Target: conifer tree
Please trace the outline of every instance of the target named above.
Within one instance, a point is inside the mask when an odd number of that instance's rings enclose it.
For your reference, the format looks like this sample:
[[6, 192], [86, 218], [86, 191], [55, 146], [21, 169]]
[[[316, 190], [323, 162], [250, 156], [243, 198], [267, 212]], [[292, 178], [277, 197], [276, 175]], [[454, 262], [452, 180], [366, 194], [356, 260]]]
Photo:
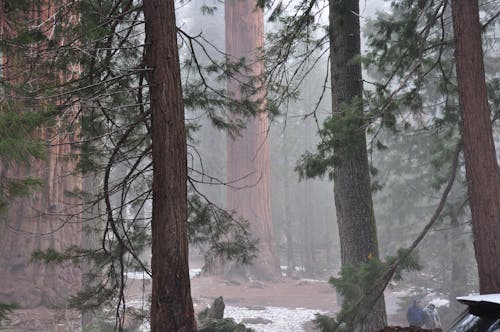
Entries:
[[237, 100], [250, 100], [256, 103], [259, 108], [258, 113], [254, 117], [246, 119], [243, 127], [236, 136], [228, 136], [227, 159], [227, 180], [229, 184], [226, 194], [227, 207], [230, 211], [234, 211], [237, 217], [243, 218], [249, 222], [252, 236], [258, 240], [259, 251], [253, 265], [249, 267], [251, 274], [258, 278], [272, 279], [279, 276], [279, 264], [275, 250], [274, 231], [271, 216], [269, 190], [269, 158], [268, 115], [266, 111], [265, 88], [262, 84], [263, 64], [260, 60], [264, 37], [263, 12], [261, 8], [256, 7], [256, 1], [226, 1], [225, 5], [226, 29], [226, 52], [231, 62], [243, 60], [247, 69], [236, 76], [228, 79], [228, 92]]
[[[390, 93], [390, 104], [378, 106], [389, 110], [390, 108], [407, 109], [411, 118], [400, 123], [394, 117], [387, 122], [396, 124], [395, 129], [406, 129], [413, 126], [424, 129], [438, 139], [434, 145], [432, 160], [434, 166], [441, 165], [449, 160], [450, 156], [447, 142], [459, 140], [459, 112], [458, 102], [460, 93], [457, 89], [455, 65], [451, 60], [458, 45], [453, 43], [452, 14], [451, 1], [425, 2], [400, 1], [392, 5], [393, 15], [380, 15], [371, 27], [369, 37], [371, 49], [366, 60], [381, 73], [385, 81], [378, 86], [377, 93]], [[499, 15], [489, 7], [488, 3], [483, 3], [481, 6], [485, 24], [479, 24], [479, 36], [474, 45], [481, 47], [481, 33], [489, 30]], [[493, 93], [488, 101], [485, 90], [494, 91], [498, 86], [498, 80], [490, 78], [485, 84], [473, 85], [477, 87], [484, 86], [483, 103], [495, 105], [496, 99]], [[434, 174], [434, 185], [440, 186], [444, 180], [441, 174]], [[492, 59], [486, 48], [484, 53], [481, 57], [476, 56], [477, 63], [482, 62], [484, 57]], [[471, 48], [467, 48], [466, 56], [471, 54]], [[484, 76], [484, 70], [477, 76]]]
[[[77, 108], [67, 104], [65, 97], [54, 97], [53, 86], [64, 83], [78, 75], [78, 66], [53, 68], [55, 54], [54, 50], [63, 43], [57, 31], [63, 24], [73, 24], [71, 12], [64, 9], [59, 10], [56, 5], [47, 1], [30, 2], [24, 1], [2, 1], [1, 6], [2, 85], [0, 105], [1, 159], [0, 165], [2, 176], [0, 183], [3, 198], [9, 202], [1, 223], [0, 274], [3, 282], [0, 287], [0, 302], [15, 302], [22, 308], [29, 309], [39, 307], [52, 308], [56, 307], [63, 308], [70, 297], [76, 293], [80, 285], [79, 268], [68, 263], [48, 266], [30, 260], [33, 251], [51, 247], [57, 250], [80, 245], [81, 227], [78, 211], [79, 197], [70, 193], [82, 188], [80, 178], [75, 175], [76, 161], [69, 157], [75, 152], [74, 136], [69, 133], [76, 129]], [[39, 187], [34, 191], [29, 190], [30, 185]]]
[[[341, 244], [342, 265], [355, 267], [374, 259], [379, 259], [376, 225], [372, 199], [365, 129], [365, 121], [363, 111], [361, 65], [359, 61], [360, 51], [359, 1], [336, 1], [330, 0], [330, 38], [332, 101], [332, 112], [331, 125], [335, 126], [333, 146], [336, 161], [333, 168], [333, 174], [336, 212]], [[361, 322], [356, 322], [353, 327], [360, 331], [377, 331], [386, 325], [385, 305], [382, 297], [377, 300], [369, 298], [367, 300], [371, 307], [370, 312]]]
[[462, 119], [461, 123], [465, 164], [474, 239], [474, 245], [479, 275], [479, 287], [480, 293], [500, 293], [500, 265], [498, 261], [500, 254], [500, 241], [497, 236], [500, 232], [500, 175], [493, 138], [484, 69], [480, 21], [478, 1], [461, 1], [453, 0], [452, 5], [453, 23], [455, 39], [455, 53], [459, 98]]
[[[172, 244], [171, 249], [177, 252], [170, 265], [186, 273], [187, 237], [194, 244], [202, 244], [208, 257], [222, 255], [245, 263], [251, 261], [256, 244], [249, 239], [245, 222], [234, 222], [231, 215], [206, 199], [196, 186], [197, 175], [203, 173], [187, 162], [181, 143], [191, 139], [180, 131], [176, 141], [168, 141], [161, 135], [175, 133], [154, 128], [152, 113], [158, 111], [157, 102], [166, 100], [158, 97], [151, 80], [159, 78], [148, 74], [156, 68], [171, 68], [155, 65], [147, 68], [146, 62], [166, 60], [162, 57], [144, 59], [144, 9], [166, 4], [159, 2], [138, 2], [130, 0], [108, 1], [83, 0], [69, 3], [54, 3], [52, 10], [54, 20], [79, 17], [74, 21], [65, 21], [54, 30], [62, 44], [47, 43], [46, 52], [53, 52], [49, 62], [52, 70], [72, 68], [78, 70], [78, 75], [73, 75], [61, 84], [57, 81], [42, 86], [61, 99], [57, 111], [74, 110], [73, 105], [78, 105], [78, 121], [73, 121], [75, 114], [70, 112], [60, 121], [67, 120], [73, 125], [61, 128], [75, 141], [59, 146], [72, 151], [65, 159], [74, 163], [72, 173], [94, 176], [94, 181], [86, 181], [85, 193], [79, 188], [66, 188], [65, 194], [75, 199], [82, 197], [85, 205], [77, 205], [85, 218], [82, 222], [94, 237], [98, 233], [99, 240], [90, 238], [81, 246], [39, 248], [33, 255], [34, 260], [43, 260], [52, 266], [78, 264], [86, 266], [84, 279], [86, 283], [79, 294], [64, 304], [83, 311], [92, 312], [106, 306], [113, 309], [118, 329], [123, 329], [128, 306], [125, 299], [126, 273], [131, 270], [140, 270], [146, 275], [151, 275], [148, 255], [143, 255], [151, 243], [151, 203], [153, 192], [164, 189], [163, 194], [173, 196], [177, 189], [183, 191], [184, 203], [169, 205], [156, 204], [153, 214], [163, 213], [162, 207], [175, 214], [169, 221], [178, 228], [182, 245], [175, 247], [175, 241], [155, 240], [155, 244]], [[240, 125], [231, 122], [225, 114], [227, 105], [234, 102], [223, 89], [208, 85], [208, 77], [234, 74], [238, 66], [215, 61], [205, 64], [199, 61], [199, 52], [206, 52], [203, 37], [190, 35], [175, 26], [172, 19], [170, 42], [179, 37], [189, 52], [184, 52], [184, 70], [189, 72], [189, 79], [185, 81], [184, 105], [202, 113], [220, 128], [236, 132]], [[162, 314], [156, 315], [170, 306], [167, 302], [152, 311], [159, 320], [153, 324], [186, 324], [194, 329], [194, 318], [184, 318], [190, 311], [189, 278], [185, 275], [183, 287], [176, 287], [177, 275], [172, 274], [173, 269], [164, 274], [160, 271], [159, 275], [173, 277], [160, 283], [163, 290], [155, 290], [156, 294], [166, 301], [184, 301], [175, 310], [186, 310], [180, 315], [167, 315], [183, 322], [165, 322]], [[170, 187], [156, 186], [151, 191], [157, 158], [152, 158], [152, 149], [158, 152], [157, 157], [164, 158], [163, 149], [152, 148], [154, 133], [160, 135], [159, 143], [167, 144], [169, 149], [181, 148], [176, 180], [183, 182]], [[197, 126], [182, 116], [182, 95], [177, 78], [175, 106], [176, 124], [190, 131], [195, 130]], [[242, 114], [254, 114], [253, 105], [242, 100], [233, 103], [241, 105], [238, 109]], [[21, 49], [33, 40], [30, 31], [24, 29], [23, 39], [17, 40]], [[181, 291], [185, 298], [170, 295], [164, 298], [168, 288]], [[160, 230], [154, 234], [164, 238], [173, 233]], [[37, 98], [45, 89], [28, 91]], [[179, 51], [175, 45], [168, 49], [173, 57]], [[147, 57], [159, 51], [154, 47], [146, 52]], [[151, 38], [157, 30], [147, 28]], [[155, 37], [152, 41], [167, 42]], [[98, 188], [88, 188], [93, 182]], [[189, 183], [189, 190], [181, 189]], [[153, 9], [149, 14], [160, 14]], [[164, 10], [163, 15], [174, 13]], [[158, 83], [166, 82], [164, 77]], [[154, 199], [163, 203], [162, 198]], [[180, 210], [169, 209], [173, 206]]]
[[[370, 172], [366, 141], [366, 129], [369, 124], [363, 105], [363, 88], [361, 72], [359, 5], [358, 1], [328, 1], [329, 15], [328, 35], [317, 36], [325, 27], [315, 21], [315, 16], [321, 14], [321, 5], [316, 1], [304, 1], [294, 6], [295, 13], [287, 14], [288, 5], [278, 4], [273, 11], [269, 19], [279, 21], [284, 27], [270, 37], [275, 42], [269, 56], [279, 64], [271, 67], [270, 74], [272, 78], [282, 79], [287, 83], [294, 78], [300, 83], [308, 72], [308, 63], [318, 63], [309, 59], [316, 49], [321, 50], [328, 40], [330, 55], [330, 73], [332, 97], [332, 116], [327, 119], [319, 133], [321, 137], [316, 154], [308, 153], [304, 154], [297, 168], [301, 177], [314, 177], [326, 174], [334, 181], [335, 204], [340, 235], [342, 264], [347, 269], [352, 268], [362, 274], [366, 274], [363, 266], [378, 266], [379, 259], [375, 220], [371, 193]], [[375, 331], [382, 328], [386, 322], [384, 301], [379, 292], [374, 296], [367, 295], [362, 301], [358, 296], [350, 298], [350, 314], [342, 317], [342, 322], [351, 330]], [[299, 54], [299, 60], [294, 60], [294, 70], [290, 78], [277, 69], [295, 54]], [[370, 293], [365, 282], [356, 285], [355, 272], [351, 269], [349, 274], [360, 293]], [[294, 88], [284, 85], [281, 97], [289, 97], [293, 95]], [[305, 50], [296, 46], [305, 44]], [[315, 113], [317, 106], [310, 114]]]
[[[380, 20], [370, 33], [373, 49], [365, 59], [368, 64], [376, 64], [383, 76], [382, 82], [373, 82], [373, 89], [365, 90], [365, 113], [360, 119], [361, 124], [351, 128], [368, 128], [371, 138], [370, 151], [383, 150], [385, 145], [378, 140], [382, 126], [396, 131], [409, 128], [415, 123], [421, 124], [426, 130], [431, 113], [439, 115], [433, 124], [439, 137], [444, 137], [449, 143], [444, 151], [440, 151], [441, 157], [448, 158], [446, 164], [450, 164], [456, 154], [456, 142], [458, 137], [456, 129], [457, 108], [452, 95], [454, 91], [452, 80], [453, 75], [450, 62], [445, 61], [451, 53], [449, 49], [450, 31], [446, 27], [446, 14], [447, 2], [425, 2], [402, 1], [393, 3], [393, 15], [381, 15]], [[342, 126], [341, 121], [328, 120], [320, 133], [323, 139], [319, 145], [317, 154], [306, 154], [298, 168], [302, 175], [315, 175], [329, 172], [332, 178], [336, 178], [335, 167], [340, 161], [332, 150], [336, 139], [340, 141], [344, 137], [348, 137], [349, 126]], [[280, 21], [287, 27], [274, 35], [284, 41], [276, 53], [281, 60], [295, 48], [286, 41], [306, 39], [297, 31], [304, 31], [303, 26], [316, 27], [313, 19], [316, 14], [315, 8], [316, 2], [304, 2], [299, 4], [296, 15], [286, 16]], [[271, 16], [273, 20], [285, 11], [286, 6], [276, 6]], [[446, 177], [440, 172], [436, 177], [439, 187], [444, 184]], [[453, 180], [457, 167], [453, 165], [448, 184]], [[446, 197], [450, 191], [447, 185], [442, 197]], [[404, 115], [399, 123], [397, 116], [398, 112]], [[344, 111], [343, 124], [349, 123]], [[345, 20], [337, 19], [336, 23], [345, 24]], [[443, 211], [439, 204], [436, 212]], [[339, 4], [339, 10], [346, 8]], [[423, 238], [419, 235], [417, 243]], [[429, 96], [437, 99], [430, 101]], [[373, 182], [373, 189], [378, 186]], [[371, 168], [374, 174], [377, 169]], [[335, 84], [331, 88], [335, 92]], [[436, 82], [435, 77], [441, 77]], [[355, 59], [363, 61], [361, 57]]]
[[167, 2], [159, 0], [145, 0], [143, 5], [144, 11], [146, 35], [146, 53], [145, 62], [148, 69], [147, 77], [150, 85], [152, 125], [153, 193], [152, 236], [152, 280], [151, 327], [152, 331], [197, 331], [190, 291], [188, 260], [187, 205], [187, 146], [180, 72], [174, 2]]

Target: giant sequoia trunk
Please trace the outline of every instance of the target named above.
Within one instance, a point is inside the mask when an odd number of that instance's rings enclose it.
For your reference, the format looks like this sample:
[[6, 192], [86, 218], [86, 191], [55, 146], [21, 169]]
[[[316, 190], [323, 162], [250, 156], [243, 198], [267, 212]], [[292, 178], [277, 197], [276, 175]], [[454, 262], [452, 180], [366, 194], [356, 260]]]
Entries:
[[452, 5], [452, 12], [456, 49], [455, 53], [460, 105], [462, 117], [462, 132], [467, 181], [468, 185], [469, 203], [472, 215], [472, 225], [474, 240], [474, 246], [479, 275], [480, 293], [500, 293], [500, 265], [498, 261], [500, 254], [500, 171], [497, 163], [488, 103], [483, 60], [481, 36], [481, 28], [479, 18], [478, 1], [453, 0]]
[[[357, 0], [330, 0], [330, 41], [331, 63], [332, 97], [333, 116], [345, 124], [334, 152], [338, 162], [335, 167], [334, 182], [334, 191], [336, 211], [341, 245], [341, 257], [342, 265], [349, 265], [356, 266], [367, 261], [371, 257], [378, 258], [378, 250], [377, 237], [370, 184], [370, 180], [362, 106], [360, 101], [362, 97], [362, 78], [360, 61], [354, 59], [360, 55], [359, 4]], [[372, 309], [362, 324], [358, 327], [360, 331], [377, 331], [384, 327], [386, 322], [385, 306], [383, 296], [374, 304]]]
[[[244, 218], [249, 222], [252, 235], [259, 240], [258, 246], [259, 252], [253, 266], [250, 267], [251, 273], [260, 278], [274, 278], [279, 276], [279, 265], [275, 252], [274, 232], [271, 218], [268, 182], [269, 172], [268, 122], [267, 114], [263, 110], [253, 118], [249, 118], [246, 122], [246, 127], [241, 130], [238, 137], [229, 137], [227, 151], [227, 180], [230, 185], [227, 189], [227, 208], [236, 212], [236, 216]], [[256, 1], [227, 0], [225, 4], [226, 40], [226, 51], [233, 62], [243, 57], [250, 68], [249, 76], [260, 76], [263, 71], [263, 64], [257, 60], [258, 49], [263, 47], [263, 11], [256, 7]], [[249, 83], [249, 78], [245, 75], [238, 75], [239, 77], [228, 80], [228, 91], [236, 100], [243, 100], [247, 98], [254, 101], [265, 98], [262, 89], [257, 93], [249, 95], [242, 91], [254, 90], [242, 86]]]
[[[28, 176], [40, 179], [44, 182], [42, 189], [28, 197], [16, 199], [9, 204], [6, 220], [0, 223], [0, 294], [0, 302], [7, 303], [13, 302], [19, 304], [21, 308], [34, 308], [40, 306], [51, 308], [67, 306], [68, 299], [80, 289], [80, 275], [79, 268], [68, 262], [47, 265], [30, 261], [35, 250], [53, 249], [60, 252], [72, 246], [79, 246], [81, 239], [81, 221], [78, 216], [81, 201], [71, 193], [81, 187], [81, 181], [78, 177], [69, 175], [76, 167], [76, 162], [68, 158], [70, 154], [67, 138], [61, 137], [60, 145], [49, 149], [49, 160], [41, 161], [30, 160], [30, 166], [10, 166], [4, 163], [1, 167], [1, 173], [9, 177], [20, 179]], [[48, 139], [53, 136], [53, 132], [44, 129], [39, 135]]]
[[[33, 133], [26, 133], [26, 137], [33, 137], [46, 141], [48, 148], [46, 160], [36, 160], [32, 158], [22, 165], [3, 160], [0, 164], [1, 181], [10, 178], [16, 180], [28, 178], [37, 178], [44, 182], [42, 188], [29, 196], [14, 199], [9, 202], [8, 210], [0, 222], [0, 302], [6, 303], [15, 302], [22, 308], [29, 309], [42, 306], [48, 308], [65, 308], [70, 296], [80, 289], [80, 270], [70, 262], [47, 265], [30, 261], [35, 250], [53, 249], [60, 252], [71, 246], [79, 246], [81, 240], [80, 199], [72, 193], [82, 189], [82, 179], [72, 174], [76, 168], [76, 160], [69, 157], [76, 152], [72, 147], [73, 136], [68, 133], [75, 130], [61, 117], [50, 127], [42, 127]], [[24, 103], [29, 97], [20, 98], [20, 93], [11, 91], [21, 84], [29, 81], [33, 90], [38, 86], [60, 83], [64, 75], [48, 75], [43, 63], [47, 59], [42, 56], [39, 63], [26, 63], [25, 48], [13, 46], [2, 50], [3, 78], [15, 88], [3, 90], [2, 103], [11, 107], [17, 107], [16, 112], [21, 113], [25, 111], [41, 111], [45, 105], [41, 103]], [[0, 1], [2, 38], [12, 38], [23, 28], [30, 26], [39, 26], [48, 39], [54, 37], [49, 34], [55, 23], [47, 18], [53, 16], [57, 8], [49, 2], [41, 3], [35, 8], [18, 9], [15, 13], [7, 12]], [[34, 54], [47, 45], [35, 44], [30, 49]], [[68, 119], [75, 120], [69, 115], [76, 114], [76, 109], [68, 109]]]
[[187, 146], [177, 41], [177, 34], [174, 1], [154, 0], [145, 0], [143, 5], [146, 28], [146, 64], [149, 69], [148, 78], [150, 89], [152, 120], [153, 189], [152, 236], [152, 277], [151, 328], [152, 332], [179, 331], [196, 331], [196, 326], [190, 290], [188, 263], [187, 212]]

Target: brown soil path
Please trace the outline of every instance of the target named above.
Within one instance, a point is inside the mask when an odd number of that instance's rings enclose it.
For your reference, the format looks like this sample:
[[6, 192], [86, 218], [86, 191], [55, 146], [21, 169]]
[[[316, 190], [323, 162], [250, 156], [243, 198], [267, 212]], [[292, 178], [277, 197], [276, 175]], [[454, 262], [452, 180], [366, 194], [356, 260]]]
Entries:
[[[289, 308], [300, 308], [315, 309], [332, 313], [337, 312], [339, 308], [337, 302], [335, 289], [325, 281], [301, 279], [282, 278], [274, 282], [250, 282], [239, 280], [229, 280], [211, 276], [201, 276], [191, 279], [192, 294], [195, 311], [199, 311], [209, 306], [216, 297], [222, 296], [227, 305], [242, 307], [256, 307], [271, 306]], [[386, 290], [385, 294], [389, 325], [407, 325], [405, 315], [398, 312], [398, 298], [392, 290]]]
[[328, 283], [316, 281], [298, 280], [283, 278], [274, 282], [246, 282], [239, 280], [227, 280], [211, 276], [206, 277], [196, 277], [191, 280], [191, 284], [193, 300], [197, 306], [205, 306], [210, 304], [215, 297], [222, 296], [227, 305], [247, 307], [250, 306], [272, 306], [290, 308], [303, 308], [316, 309], [331, 312], [337, 311], [335, 291]]

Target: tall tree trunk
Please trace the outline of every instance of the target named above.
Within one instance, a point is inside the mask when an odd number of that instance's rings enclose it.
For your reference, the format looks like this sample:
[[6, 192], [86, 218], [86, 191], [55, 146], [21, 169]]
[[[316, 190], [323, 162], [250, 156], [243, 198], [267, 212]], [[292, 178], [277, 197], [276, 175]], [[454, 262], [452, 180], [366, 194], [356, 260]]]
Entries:
[[303, 187], [302, 198], [300, 206], [301, 223], [302, 227], [301, 239], [303, 251], [302, 252], [303, 262], [302, 267], [303, 265], [305, 275], [311, 277], [314, 272], [315, 261], [314, 252], [314, 247], [312, 239], [312, 235], [314, 228], [314, 220], [313, 211], [311, 211], [311, 206], [313, 206], [313, 202], [311, 196], [312, 191], [313, 193], [311, 182], [307, 181], [303, 183]]
[[[0, 302], [8, 303], [13, 302], [18, 304], [23, 308], [34, 308], [42, 305], [49, 308], [65, 307], [70, 296], [75, 295], [80, 288], [80, 277], [79, 268], [68, 262], [53, 264], [36, 263], [31, 261], [31, 256], [35, 250], [53, 249], [60, 252], [72, 246], [79, 246], [81, 239], [81, 225], [78, 215], [78, 207], [81, 203], [76, 196], [71, 194], [76, 189], [81, 188], [81, 180], [77, 177], [68, 175], [76, 169], [76, 162], [70, 158], [69, 146], [67, 138], [62, 138], [58, 147], [50, 148], [49, 159], [45, 161], [31, 161], [29, 167], [2, 165], [2, 173], [13, 178], [35, 177], [44, 181], [43, 189], [25, 198], [20, 198], [10, 202], [6, 220], [0, 223], [0, 293]], [[52, 137], [51, 132], [43, 130], [41, 136]]]
[[187, 212], [187, 143], [178, 52], [174, 1], [154, 0], [145, 0], [143, 4], [146, 36], [146, 48], [145, 63], [149, 69], [148, 78], [150, 89], [152, 120], [153, 191], [152, 234], [152, 280], [151, 327], [152, 332], [177, 331], [197, 331], [190, 291], [190, 285], [188, 261]]
[[497, 237], [500, 233], [500, 174], [497, 162], [488, 103], [483, 60], [481, 33], [481, 28], [479, 17], [478, 1], [452, 0], [452, 12], [456, 49], [455, 53], [459, 95], [459, 100], [462, 117], [461, 121], [465, 163], [469, 197], [469, 204], [472, 215], [472, 225], [474, 240], [474, 246], [479, 276], [480, 293], [500, 293], [500, 265], [497, 260], [500, 255], [500, 241]]
[[289, 177], [288, 166], [289, 168], [288, 153], [288, 136], [286, 128], [284, 129], [283, 136], [282, 152], [283, 154], [283, 180], [283, 187], [284, 201], [283, 203], [285, 224], [286, 240], [287, 277], [292, 277], [295, 272], [295, 260], [294, 251], [295, 249], [293, 231], [293, 223], [290, 208], [290, 200]]
[[[89, 173], [83, 176], [82, 189], [85, 196], [84, 201], [84, 210], [82, 214], [82, 223], [83, 227], [82, 232], [81, 247], [84, 249], [94, 249], [99, 248], [99, 233], [98, 235], [100, 217], [99, 219], [98, 194], [97, 189], [99, 185], [97, 173]], [[96, 327], [98, 322], [95, 313], [91, 311], [83, 311], [81, 318], [82, 330], [85, 331], [91, 330]], [[83, 289], [94, 282], [92, 274], [94, 267], [90, 264], [86, 264], [82, 266], [82, 275], [81, 280], [82, 284], [81, 288]]]
[[[267, 113], [263, 110], [254, 117], [247, 120], [245, 128], [241, 130], [238, 137], [228, 137], [227, 158], [227, 181], [231, 184], [227, 189], [226, 198], [227, 208], [236, 212], [237, 216], [245, 219], [249, 222], [252, 235], [259, 240], [258, 246], [259, 250], [258, 255], [254, 263], [250, 268], [251, 272], [255, 277], [268, 279], [279, 276], [279, 265], [275, 250], [274, 232], [271, 218], [268, 182], [270, 169], [269, 162], [268, 129]], [[226, 51], [231, 57], [233, 61], [244, 57], [250, 69], [250, 76], [260, 76], [263, 72], [263, 64], [257, 60], [258, 49], [263, 47], [263, 11], [256, 7], [256, 1], [227, 0], [225, 4], [226, 40]], [[242, 84], [249, 84], [249, 78], [241, 75], [237, 78], [228, 79], [228, 91], [236, 100], [243, 100], [249, 97], [242, 92]], [[251, 100], [256, 101], [264, 98], [264, 91], [249, 96]]]
[[[6, 303], [15, 302], [22, 308], [29, 309], [41, 306], [48, 308], [63, 308], [67, 306], [68, 299], [80, 289], [80, 270], [70, 262], [49, 265], [32, 262], [31, 257], [35, 250], [53, 249], [60, 252], [71, 246], [79, 246], [81, 240], [80, 199], [72, 193], [82, 189], [82, 180], [73, 173], [76, 168], [76, 159], [69, 157], [76, 152], [72, 147], [73, 137], [67, 132], [75, 130], [60, 117], [56, 124], [48, 128], [42, 127], [29, 134], [46, 142], [48, 147], [46, 160], [29, 159], [25, 164], [20, 165], [3, 160], [0, 164], [0, 173], [3, 179], [8, 178], [16, 179], [35, 178], [43, 181], [43, 187], [33, 194], [10, 201], [5, 219], [0, 222], [0, 302]], [[37, 22], [50, 39], [47, 31], [53, 30], [52, 22], [48, 19], [58, 9], [47, 1], [33, 7], [18, 10], [14, 13], [5, 13], [3, 0], [0, 4], [0, 22], [2, 37], [11, 38], [15, 36], [19, 27], [27, 28]], [[65, 78], [45, 75], [37, 76], [35, 64], [29, 72], [24, 51], [14, 46], [8, 50], [2, 50], [3, 78], [15, 87], [29, 78], [30, 84], [37, 86], [61, 83], [57, 80]], [[2, 97], [10, 100], [6, 103], [21, 105], [23, 98], [18, 98], [15, 92], [5, 91]], [[45, 105], [32, 103], [36, 106], [22, 106], [33, 111], [40, 111]], [[43, 68], [44, 57], [36, 65]], [[69, 113], [77, 114], [75, 109], [69, 109]], [[38, 44], [32, 48], [36, 53]], [[20, 106], [18, 112], [24, 112]], [[15, 19], [10, 15], [16, 15]]]
[[457, 315], [463, 310], [463, 306], [456, 300], [456, 296], [463, 296], [467, 290], [467, 269], [464, 269], [463, 255], [462, 254], [465, 248], [464, 237], [463, 238], [464, 227], [459, 224], [458, 216], [453, 213], [450, 224], [452, 228], [450, 235], [450, 242], [449, 240], [450, 250], [453, 253], [451, 259], [451, 272], [450, 279], [448, 283], [449, 291], [450, 310]]
[[[368, 261], [369, 257], [378, 258], [378, 248], [376, 228], [370, 184], [369, 166], [367, 157], [366, 138], [361, 101], [362, 95], [362, 84], [361, 63], [356, 59], [360, 54], [359, 2], [355, 0], [330, 0], [330, 41], [331, 63], [332, 97], [333, 116], [340, 120], [344, 117], [349, 121], [347, 131], [343, 136], [349, 139], [341, 139], [339, 146], [335, 146], [335, 154], [338, 161], [334, 171], [334, 191], [336, 211], [340, 237], [342, 265], [350, 265], [355, 266]], [[378, 331], [386, 325], [385, 303], [382, 297], [374, 303], [373, 308], [359, 327], [359, 331]], [[350, 108], [349, 114], [345, 114], [345, 107]]]

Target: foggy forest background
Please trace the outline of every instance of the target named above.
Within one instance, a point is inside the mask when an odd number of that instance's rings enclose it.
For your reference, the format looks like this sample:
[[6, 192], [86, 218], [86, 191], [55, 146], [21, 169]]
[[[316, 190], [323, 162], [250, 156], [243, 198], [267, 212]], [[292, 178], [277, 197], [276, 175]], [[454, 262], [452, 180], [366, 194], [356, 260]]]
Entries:
[[[128, 313], [123, 293], [127, 273], [139, 271], [151, 277], [151, 230], [153, 191], [152, 142], [148, 68], [144, 67], [144, 16], [141, 1], [22, 1], [2, 0], [2, 80], [0, 112], [1, 199], [2, 207], [0, 278], [0, 319], [8, 325], [7, 317], [18, 309], [74, 307], [84, 312], [80, 324], [95, 324], [93, 311], [108, 307], [111, 320], [121, 329]], [[273, 240], [247, 238], [252, 227], [225, 211], [229, 190], [240, 190], [238, 181], [228, 179], [228, 141], [238, 136], [238, 121], [258, 116], [262, 101], [232, 100], [225, 85], [253, 65], [242, 62], [225, 63], [225, 4], [215, 0], [177, 1], [175, 11], [187, 134], [188, 204], [187, 211], [190, 261], [207, 263], [205, 273], [225, 273], [237, 263], [262, 259], [262, 244], [274, 248], [278, 262], [268, 270], [279, 270], [279, 276], [327, 280], [339, 276], [342, 265], [333, 186], [333, 165], [309, 164], [330, 133], [327, 129], [332, 110], [328, 37], [328, 2], [294, 2], [288, 4], [263, 1], [266, 35], [263, 61], [267, 78], [262, 82], [245, 81], [266, 86], [265, 105], [269, 121], [263, 136], [269, 149], [269, 177], [253, 176], [253, 182], [268, 180], [268, 198], [272, 226]], [[446, 1], [376, 1], [359, 2], [362, 57], [365, 109], [375, 119], [366, 125], [368, 158], [380, 261], [389, 262], [412, 244], [433, 217], [447, 183], [460, 132], [450, 4]], [[453, 187], [440, 214], [417, 248], [401, 278], [388, 285], [409, 290], [406, 304], [413, 298], [431, 294], [449, 301], [449, 307], [439, 309], [444, 321], [453, 318], [460, 310], [454, 297], [479, 291], [464, 161], [461, 155]], [[498, 1], [480, 1], [485, 73], [497, 157], [500, 141], [498, 124], [500, 73]], [[286, 40], [282, 27], [294, 27], [293, 15], [306, 9], [310, 22], [301, 27], [296, 40]], [[231, 271], [249, 278], [270, 277], [239, 265]], [[429, 23], [428, 33], [415, 37], [415, 31]], [[272, 62], [288, 52], [288, 57], [281, 63]], [[241, 112], [236, 116], [228, 114], [226, 107]], [[219, 256], [230, 258], [231, 263], [220, 263]], [[279, 42], [292, 44], [289, 50]]]

